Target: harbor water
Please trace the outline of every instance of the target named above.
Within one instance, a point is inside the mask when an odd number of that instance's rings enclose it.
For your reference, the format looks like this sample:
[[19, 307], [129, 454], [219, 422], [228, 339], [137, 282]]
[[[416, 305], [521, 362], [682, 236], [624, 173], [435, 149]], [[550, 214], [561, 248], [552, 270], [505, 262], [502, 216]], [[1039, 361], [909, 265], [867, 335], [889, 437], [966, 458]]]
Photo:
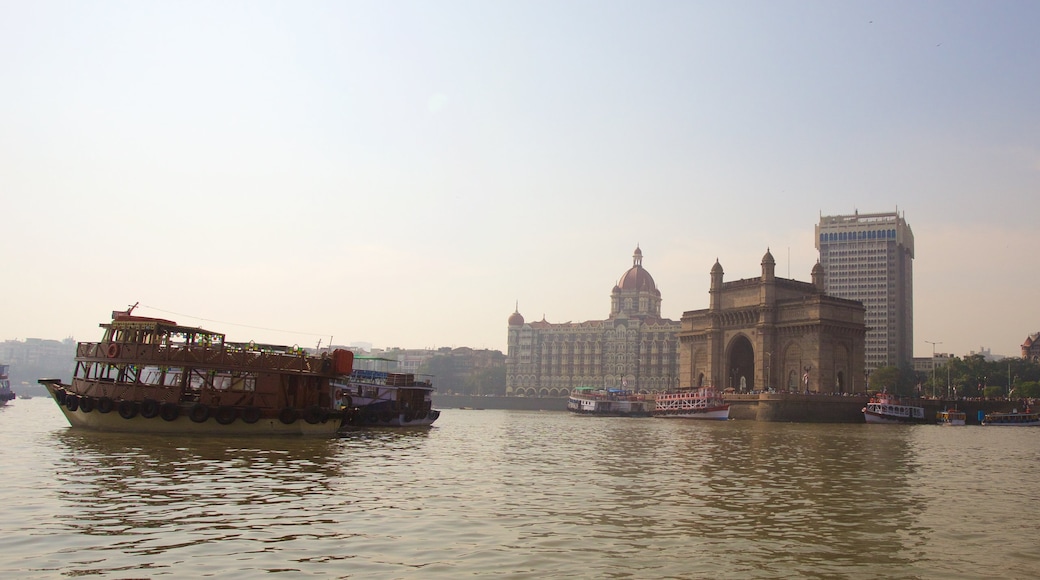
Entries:
[[580, 417], [558, 412], [445, 409], [434, 427], [421, 430], [369, 430], [330, 440], [297, 438], [251, 439], [142, 436], [72, 431], [50, 399], [37, 397], [0, 406], [0, 577], [196, 578], [312, 577], [325, 578], [878, 578], [1040, 577], [1040, 510], [1034, 490], [1040, 478], [1040, 428], [955, 427], [729, 422]]

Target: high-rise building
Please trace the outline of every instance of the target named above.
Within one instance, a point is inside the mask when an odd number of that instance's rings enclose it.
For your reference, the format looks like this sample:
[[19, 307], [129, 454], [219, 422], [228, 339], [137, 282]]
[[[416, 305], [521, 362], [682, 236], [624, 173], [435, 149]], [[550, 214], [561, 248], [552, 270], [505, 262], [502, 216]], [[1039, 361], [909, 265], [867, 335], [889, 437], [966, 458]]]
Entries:
[[863, 214], [857, 212], [851, 215], [821, 216], [816, 229], [816, 244], [825, 276], [826, 293], [833, 296], [860, 301], [865, 306], [866, 326], [865, 362], [867, 371], [881, 367], [911, 365], [913, 357], [913, 278], [914, 238], [911, 228], [898, 212]]

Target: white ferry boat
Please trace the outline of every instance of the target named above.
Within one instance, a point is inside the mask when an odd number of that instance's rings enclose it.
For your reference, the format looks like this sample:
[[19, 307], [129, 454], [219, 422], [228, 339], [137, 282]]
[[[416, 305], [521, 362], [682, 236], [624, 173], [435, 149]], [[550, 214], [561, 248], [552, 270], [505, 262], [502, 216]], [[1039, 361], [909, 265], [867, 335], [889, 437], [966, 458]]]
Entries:
[[982, 425], [997, 426], [1040, 426], [1040, 413], [1033, 412], [1027, 407], [1024, 412], [1019, 412], [1016, 408], [1009, 413], [986, 413], [983, 418]]
[[923, 407], [909, 404], [893, 394], [883, 391], [874, 395], [862, 410], [866, 422], [884, 424], [913, 423], [925, 423], [925, 413]]
[[639, 417], [648, 417], [652, 415], [653, 400], [627, 390], [611, 389], [598, 389], [594, 387], [577, 387], [568, 399], [567, 408], [570, 412], [581, 415]]
[[730, 405], [726, 402], [718, 391], [710, 386], [696, 389], [683, 389], [675, 392], [656, 395], [655, 400], [656, 404], [653, 413], [653, 417], [666, 418], [725, 420], [729, 418]]
[[939, 425], [956, 426], [962, 426], [966, 424], [966, 413], [955, 409], [948, 409], [937, 413], [937, 421]]

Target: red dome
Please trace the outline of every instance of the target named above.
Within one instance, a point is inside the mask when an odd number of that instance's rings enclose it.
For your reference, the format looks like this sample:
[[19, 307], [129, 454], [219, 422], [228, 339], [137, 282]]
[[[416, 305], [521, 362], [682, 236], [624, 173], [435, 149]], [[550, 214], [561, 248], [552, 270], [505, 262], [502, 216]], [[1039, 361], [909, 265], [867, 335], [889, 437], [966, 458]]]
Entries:
[[651, 275], [647, 271], [642, 268], [642, 254], [641, 249], [637, 246], [633, 255], [633, 265], [619, 280], [613, 292], [624, 291], [632, 291], [639, 292], [644, 291], [658, 294], [655, 283]]
[[656, 292], [656, 285], [651, 275], [644, 269], [640, 266], [632, 266], [620, 279], [617, 285], [620, 290], [625, 291], [641, 291]]
[[508, 326], [516, 326], [523, 325], [525, 321], [523, 316], [517, 311], [510, 315], [508, 319]]

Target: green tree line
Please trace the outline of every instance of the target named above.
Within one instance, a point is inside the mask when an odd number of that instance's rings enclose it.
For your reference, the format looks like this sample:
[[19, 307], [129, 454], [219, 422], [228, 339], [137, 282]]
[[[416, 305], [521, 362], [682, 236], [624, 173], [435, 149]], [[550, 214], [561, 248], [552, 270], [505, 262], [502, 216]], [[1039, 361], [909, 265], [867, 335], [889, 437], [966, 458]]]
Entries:
[[918, 372], [909, 367], [898, 368], [893, 366], [878, 368], [870, 374], [868, 383], [872, 391], [879, 391], [885, 388], [898, 394], [910, 396], [914, 395], [942, 397], [946, 398], [979, 397], [1040, 398], [1040, 363], [1028, 359], [1010, 358], [997, 361], [986, 361], [982, 355], [970, 355], [963, 358], [953, 357], [941, 365], [937, 364], [934, 372]]

